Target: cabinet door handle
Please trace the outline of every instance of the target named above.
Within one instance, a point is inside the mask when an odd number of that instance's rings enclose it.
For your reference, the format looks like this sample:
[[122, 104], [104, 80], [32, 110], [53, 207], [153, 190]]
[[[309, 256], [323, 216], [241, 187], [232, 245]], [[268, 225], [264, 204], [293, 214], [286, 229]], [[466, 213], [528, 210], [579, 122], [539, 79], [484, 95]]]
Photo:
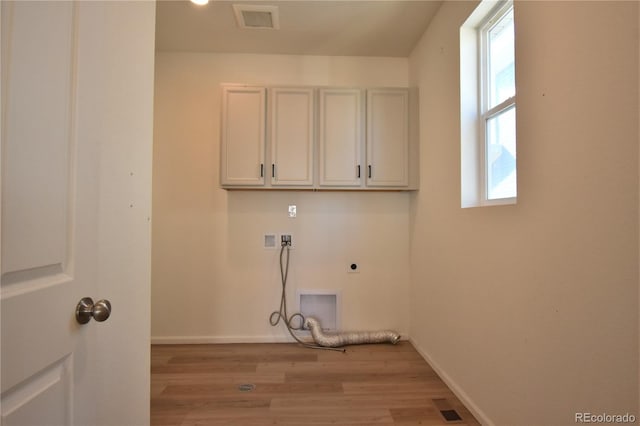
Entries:
[[264, 177], [264, 165], [262, 162], [260, 165], [260, 176], [261, 178]]
[[372, 176], [372, 166], [370, 165], [368, 165], [368, 178], [371, 178]]
[[359, 165], [357, 165], [357, 178], [360, 178], [361, 176], [361, 166]]
[[275, 178], [275, 164], [272, 164], [272, 177]]

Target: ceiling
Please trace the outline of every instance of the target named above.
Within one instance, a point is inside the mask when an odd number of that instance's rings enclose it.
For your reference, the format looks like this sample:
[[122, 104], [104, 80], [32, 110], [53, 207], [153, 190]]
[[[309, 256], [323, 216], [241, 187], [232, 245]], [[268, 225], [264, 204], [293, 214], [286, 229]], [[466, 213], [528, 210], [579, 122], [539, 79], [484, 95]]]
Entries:
[[[321, 0], [266, 1], [262, 0], [245, 1], [210, 0], [209, 5], [197, 6], [187, 0], [157, 1], [156, 22], [156, 51], [163, 51], [321, 55], [336, 56], [371, 56], [408, 57], [443, 1], [427, 0], [376, 0], [372, 1], [364, 0], [339, 1]], [[232, 4], [273, 5], [279, 8], [280, 29], [241, 29], [236, 23]]]

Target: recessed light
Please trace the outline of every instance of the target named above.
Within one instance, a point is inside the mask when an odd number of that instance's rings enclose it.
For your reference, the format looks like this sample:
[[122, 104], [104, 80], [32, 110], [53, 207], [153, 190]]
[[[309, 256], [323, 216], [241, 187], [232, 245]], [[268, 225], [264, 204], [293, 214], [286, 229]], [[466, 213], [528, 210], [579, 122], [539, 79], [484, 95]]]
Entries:
[[209, 0], [189, 0], [193, 3], [197, 5], [204, 5], [208, 4]]

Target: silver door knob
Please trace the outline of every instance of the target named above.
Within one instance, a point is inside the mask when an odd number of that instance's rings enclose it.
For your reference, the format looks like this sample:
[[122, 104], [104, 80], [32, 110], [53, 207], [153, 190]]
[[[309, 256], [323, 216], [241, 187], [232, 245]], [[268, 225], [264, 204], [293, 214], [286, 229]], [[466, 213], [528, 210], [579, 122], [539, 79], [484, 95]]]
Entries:
[[76, 307], [76, 319], [79, 324], [87, 324], [92, 318], [99, 322], [103, 322], [109, 318], [111, 311], [111, 303], [107, 300], [100, 300], [94, 304], [93, 300], [89, 297], [85, 297], [80, 300]]

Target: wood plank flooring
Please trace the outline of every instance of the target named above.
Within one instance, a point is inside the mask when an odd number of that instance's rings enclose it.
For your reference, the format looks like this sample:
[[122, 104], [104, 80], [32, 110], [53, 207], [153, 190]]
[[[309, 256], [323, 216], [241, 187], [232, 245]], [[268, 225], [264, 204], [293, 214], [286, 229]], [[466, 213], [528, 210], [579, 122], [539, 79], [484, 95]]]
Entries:
[[[268, 425], [480, 425], [409, 343], [404, 341], [395, 346], [387, 344], [352, 346], [344, 353], [304, 348], [295, 344], [153, 345], [151, 351], [151, 426]], [[455, 410], [462, 420], [446, 421], [441, 412]], [[238, 390], [241, 384], [255, 384], [255, 390], [245, 392]]]

